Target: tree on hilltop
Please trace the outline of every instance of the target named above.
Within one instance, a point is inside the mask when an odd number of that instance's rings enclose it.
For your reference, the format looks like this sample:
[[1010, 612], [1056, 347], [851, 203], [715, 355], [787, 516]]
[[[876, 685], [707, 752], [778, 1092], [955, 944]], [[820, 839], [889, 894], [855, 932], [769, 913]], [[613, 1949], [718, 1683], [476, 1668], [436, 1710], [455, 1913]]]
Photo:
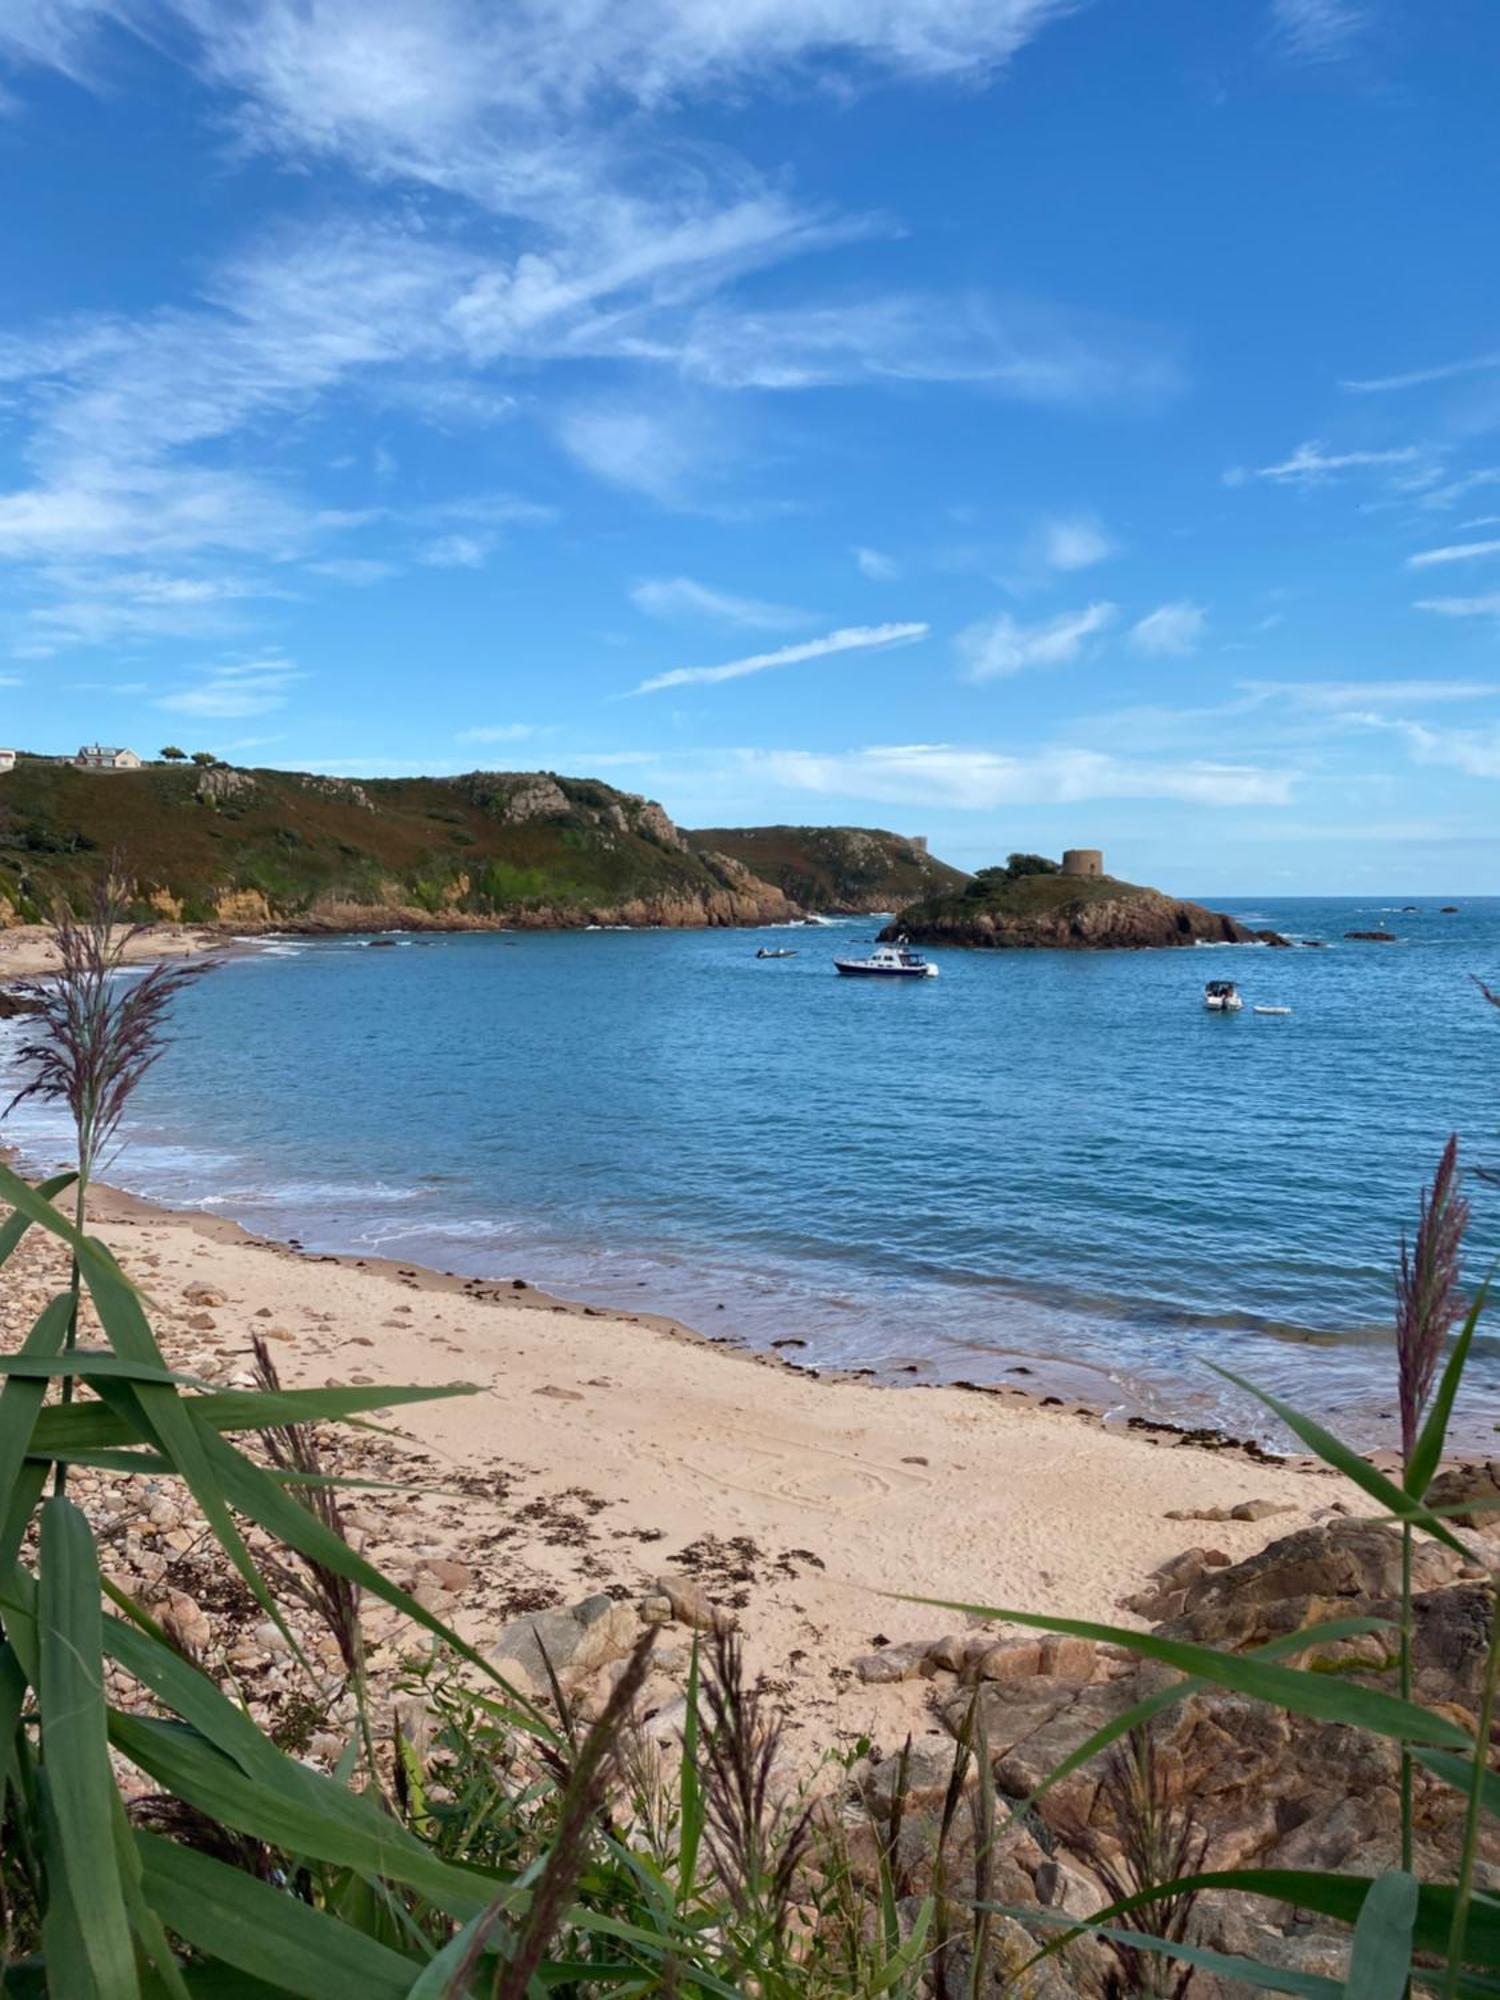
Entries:
[[163, 761], [174, 763], [186, 761], [187, 753], [179, 747], [174, 745], [162, 747], [158, 754]]
[[220, 761], [214, 753], [200, 750], [192, 753], [191, 760], [195, 765], [206, 769], [214, 766]]

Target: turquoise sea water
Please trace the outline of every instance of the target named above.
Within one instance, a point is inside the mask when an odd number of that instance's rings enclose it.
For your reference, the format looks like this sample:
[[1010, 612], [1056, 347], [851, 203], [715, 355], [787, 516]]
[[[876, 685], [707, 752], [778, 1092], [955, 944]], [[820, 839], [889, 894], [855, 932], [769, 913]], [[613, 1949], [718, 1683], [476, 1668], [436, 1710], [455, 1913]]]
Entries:
[[[151, 1078], [112, 1178], [148, 1196], [203, 1206], [315, 1249], [379, 1253], [476, 1274], [525, 1277], [571, 1296], [675, 1313], [705, 1331], [761, 1344], [799, 1338], [802, 1363], [1059, 1388], [1119, 1409], [1247, 1427], [1247, 1410], [1202, 1364], [1220, 1360], [1375, 1438], [1390, 1407], [1388, 1334], [1395, 1245], [1450, 1128], [1475, 1160], [1500, 1161], [1500, 1015], [1482, 1003], [1469, 975], [1500, 976], [1500, 899], [1472, 900], [1447, 917], [1432, 898], [1411, 914], [1388, 901], [1230, 903], [1237, 912], [1331, 949], [935, 955], [940, 979], [898, 986], [837, 980], [830, 961], [879, 927], [868, 918], [805, 931], [476, 935], [413, 939], [379, 950], [358, 939], [288, 940], [246, 951], [192, 989], [178, 1009], [175, 1046]], [[1205, 977], [1234, 976], [1250, 1001], [1291, 1005], [1291, 1018], [1211, 1017], [1200, 1005]], [[1492, 1439], [1500, 1319], [1476, 1371], [1468, 1433]], [[1474, 1186], [1473, 1272], [1500, 1252], [1500, 1190]], [[37, 1163], [59, 1151], [49, 1115], [24, 1106], [7, 1129]], [[1394, 929], [1394, 945], [1343, 943], [1345, 929]], [[758, 942], [795, 943], [795, 960], [757, 962]]]

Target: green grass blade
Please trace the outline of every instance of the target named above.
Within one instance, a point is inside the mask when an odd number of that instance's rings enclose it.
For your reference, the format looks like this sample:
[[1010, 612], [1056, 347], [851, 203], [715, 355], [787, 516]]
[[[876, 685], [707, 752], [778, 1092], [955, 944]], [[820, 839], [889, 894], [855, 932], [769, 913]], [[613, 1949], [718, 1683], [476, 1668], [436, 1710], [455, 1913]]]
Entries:
[[116, 1747], [167, 1790], [236, 1830], [300, 1857], [407, 1884], [459, 1921], [466, 1921], [493, 1898], [494, 1884], [487, 1877], [445, 1862], [385, 1814], [349, 1812], [341, 1803], [354, 1797], [326, 1779], [315, 1790], [279, 1771], [282, 1782], [273, 1784], [261, 1769], [252, 1780], [231, 1760], [183, 1725], [113, 1711], [109, 1734]]
[[139, 1985], [112, 1830], [116, 1791], [109, 1760], [103, 1680], [102, 1615], [97, 1557], [85, 1516], [67, 1499], [52, 1498], [41, 1509], [38, 1596], [40, 1670], [37, 1688], [43, 1761], [60, 1844], [48, 1857], [49, 1882], [55, 1870], [62, 1872], [100, 2000], [137, 2000]]
[[[473, 1385], [455, 1384], [426, 1387], [381, 1387], [370, 1385], [271, 1392], [231, 1391], [195, 1395], [190, 1402], [196, 1420], [221, 1433], [261, 1429], [276, 1425], [353, 1419], [363, 1412], [478, 1393]], [[140, 1441], [139, 1430], [117, 1413], [89, 1403], [44, 1409], [37, 1421], [32, 1446], [33, 1454], [66, 1456], [69, 1451], [120, 1446]]]
[[[1414, 1759], [1430, 1772], [1464, 1794], [1470, 1793], [1474, 1780], [1474, 1759], [1447, 1752], [1420, 1748], [1412, 1752]], [[1485, 1768], [1481, 1775], [1481, 1797], [1483, 1808], [1490, 1816], [1500, 1818], [1500, 1774]]]
[[46, 1380], [53, 1377], [120, 1377], [128, 1380], [204, 1388], [208, 1386], [197, 1378], [175, 1372], [167, 1368], [123, 1359], [111, 1351], [76, 1348], [70, 1353], [54, 1356], [30, 1353], [24, 1348], [13, 1354], [0, 1356], [0, 1376]]
[[1427, 1418], [1418, 1437], [1403, 1484], [1408, 1496], [1420, 1499], [1426, 1492], [1440, 1461], [1452, 1412], [1477, 1326], [1487, 1301], [1489, 1285], [1488, 1279], [1475, 1298], [1449, 1355]]
[[680, 1822], [678, 1848], [678, 1908], [686, 1909], [696, 1893], [697, 1869], [705, 1818], [700, 1759], [700, 1710], [701, 1646], [696, 1634], [691, 1649], [687, 1686], [679, 1785]]
[[1318, 1457], [1380, 1503], [1390, 1514], [1408, 1520], [1468, 1560], [1470, 1552], [1448, 1529], [1424, 1514], [1419, 1502], [1333, 1434], [1289, 1404], [1263, 1390], [1249, 1380], [1213, 1362], [1206, 1364], [1216, 1373], [1256, 1398], [1276, 1415]]
[[1472, 1741], [1456, 1723], [1396, 1697], [1354, 1684], [1341, 1677], [1285, 1667], [1252, 1654], [1231, 1654], [1190, 1642], [1103, 1624], [945, 1600], [914, 1597], [906, 1599], [989, 1621], [999, 1620], [1117, 1645], [1218, 1686], [1318, 1720], [1344, 1723], [1398, 1740], [1467, 1749]]
[[301, 2000], [407, 2000], [416, 1966], [402, 1955], [313, 1908], [299, 1899], [211, 1858], [139, 1830], [134, 1836], [141, 1859], [143, 1891], [165, 1925], [206, 1954]]
[[1403, 2000], [1412, 1969], [1413, 1930], [1419, 1903], [1419, 1885], [1415, 1877], [1403, 1870], [1389, 1870], [1374, 1881], [1365, 1897], [1354, 1932], [1343, 2000]]
[[[993, 1911], [1028, 1925], [1066, 1926], [1089, 1935], [1111, 1939], [1141, 1951], [1148, 1951], [1240, 1983], [1256, 1990], [1279, 1995], [1297, 1996], [1297, 2000], [1343, 2000], [1355, 1990], [1323, 1975], [1267, 1965], [1241, 1957], [1185, 1944], [1171, 1943], [1151, 1934], [1120, 1928], [1090, 1918], [1084, 1926], [1064, 1914], [1033, 1908], [990, 1905]], [[1373, 1990], [1364, 2000], [1377, 2000]]]
[[[0, 1265], [4, 1264], [18, 1247], [24, 1235], [36, 1218], [28, 1211], [13, 1206], [11, 1214], [0, 1228]], [[33, 1192], [50, 1207], [60, 1193], [65, 1192], [77, 1179], [76, 1173], [68, 1171], [39, 1184]], [[9, 1195], [0, 1188], [0, 1200], [9, 1200]]]
[[[46, 1395], [46, 1382], [12, 1378], [0, 1391], [0, 1522], [7, 1520], [15, 1488], [24, 1462], [32, 1448], [37, 1423]], [[62, 1351], [72, 1310], [71, 1294], [65, 1290], [48, 1301], [23, 1343], [19, 1357], [44, 1358]]]

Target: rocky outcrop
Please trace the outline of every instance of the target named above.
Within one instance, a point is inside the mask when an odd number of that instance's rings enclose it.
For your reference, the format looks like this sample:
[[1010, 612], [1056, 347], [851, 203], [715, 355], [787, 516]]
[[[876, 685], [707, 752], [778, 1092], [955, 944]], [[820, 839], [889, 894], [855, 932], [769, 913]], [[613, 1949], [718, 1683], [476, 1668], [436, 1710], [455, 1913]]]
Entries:
[[[1043, 902], [1032, 888], [1025, 901], [947, 897], [904, 910], [880, 935], [888, 939], [904, 935], [919, 943], [999, 949], [1132, 949], [1190, 946], [1202, 943], [1285, 943], [1277, 934], [1252, 929], [1231, 916], [1145, 888], [1119, 883], [1079, 882], [1058, 876], [1031, 879], [1048, 893]], [[1102, 885], [1114, 893], [1096, 894]]]
[[255, 793], [255, 782], [249, 773], [229, 766], [215, 766], [201, 770], [194, 789], [196, 799], [203, 803], [219, 806], [231, 801], [244, 800]]
[[[1109, 1851], [1121, 1808], [1109, 1753], [1088, 1762], [1043, 1794], [1020, 1823], [1004, 1824], [1003, 1807], [1029, 1798], [1064, 1758], [1107, 1722], [1181, 1678], [1122, 1649], [1055, 1637], [1010, 1639], [997, 1629], [979, 1629], [869, 1654], [854, 1665], [865, 1682], [921, 1677], [933, 1683], [934, 1707], [951, 1736], [983, 1742], [1002, 1807], [1002, 1833], [984, 1859], [999, 1903], [1087, 1915], [1110, 1899], [1095, 1862]], [[1394, 1744], [1350, 1727], [1296, 1716], [1209, 1686], [1165, 1709], [1152, 1728], [1162, 1807], [1185, 1815], [1204, 1868], [1308, 1868], [1375, 1876], [1399, 1855], [1398, 1757]], [[1391, 1691], [1402, 1547], [1394, 1529], [1367, 1520], [1337, 1518], [1282, 1538], [1240, 1564], [1209, 1548], [1190, 1549], [1163, 1566], [1130, 1605], [1166, 1635], [1238, 1653], [1307, 1627], [1353, 1616], [1387, 1621], [1387, 1628], [1308, 1648], [1295, 1663]], [[1472, 1729], [1479, 1709], [1493, 1596], [1483, 1569], [1425, 1540], [1417, 1544], [1413, 1642], [1414, 1699]], [[1204, 1896], [1193, 1914], [1193, 1939], [1211, 1949], [1341, 1978], [1348, 1933], [1313, 1916], [1245, 1895]], [[920, 1894], [935, 1881], [952, 1754], [923, 1748], [906, 1760], [878, 1756], [852, 1773], [854, 1788], [876, 1821], [897, 1820], [910, 1893]], [[1416, 1781], [1416, 1871], [1426, 1880], [1450, 1880], [1463, 1831], [1464, 1796], [1418, 1770]], [[960, 1900], [974, 1879], [974, 1847], [961, 1812], [943, 1852], [942, 1868]], [[1065, 1960], [1076, 1994], [1108, 1992], [1108, 1967], [1090, 1948]], [[1500, 1884], [1500, 1827], [1485, 1821], [1478, 1880], [1488, 1893]], [[1206, 1978], [1192, 1988], [1207, 2000], [1237, 2000], [1241, 1989]], [[879, 1843], [855, 1850], [862, 1867], [878, 1868]], [[1463, 1487], [1480, 1498], [1490, 1490], [1488, 1472]]]

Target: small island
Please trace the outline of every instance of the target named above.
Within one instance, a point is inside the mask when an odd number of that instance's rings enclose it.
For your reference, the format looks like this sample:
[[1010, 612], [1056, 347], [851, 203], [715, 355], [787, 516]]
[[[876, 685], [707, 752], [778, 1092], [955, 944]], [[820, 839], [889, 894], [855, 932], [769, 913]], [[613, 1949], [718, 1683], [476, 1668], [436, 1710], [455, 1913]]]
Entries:
[[1005, 865], [982, 869], [959, 891], [932, 897], [906, 907], [881, 934], [882, 940], [905, 936], [917, 943], [995, 949], [1130, 949], [1186, 946], [1201, 943], [1262, 943], [1281, 946], [1288, 941], [1273, 931], [1252, 929], [1231, 916], [1108, 876], [1098, 849], [1069, 849], [1060, 863], [1038, 855], [1013, 853]]

